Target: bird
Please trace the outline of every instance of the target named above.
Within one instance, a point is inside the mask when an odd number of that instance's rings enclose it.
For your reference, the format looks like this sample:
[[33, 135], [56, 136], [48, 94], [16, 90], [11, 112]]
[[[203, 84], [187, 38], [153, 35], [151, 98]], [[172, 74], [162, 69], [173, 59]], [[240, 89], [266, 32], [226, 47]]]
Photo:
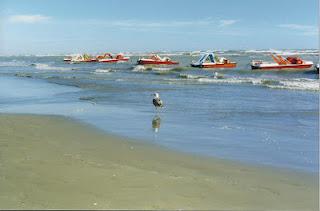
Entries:
[[153, 105], [154, 105], [156, 109], [164, 107], [163, 106], [163, 102], [160, 98], [160, 97], [159, 93], [154, 93], [153, 96], [154, 96], [153, 99]]

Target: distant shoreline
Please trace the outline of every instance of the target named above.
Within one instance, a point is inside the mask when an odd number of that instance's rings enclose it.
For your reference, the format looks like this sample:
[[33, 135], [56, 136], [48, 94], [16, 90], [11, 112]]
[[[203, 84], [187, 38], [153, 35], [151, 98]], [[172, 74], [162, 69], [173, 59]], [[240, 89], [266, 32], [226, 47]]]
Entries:
[[105, 52], [116, 53], [121, 52], [125, 54], [131, 55], [135, 55], [139, 56], [146, 55], [153, 53], [161, 54], [165, 55], [174, 53], [179, 55], [185, 53], [194, 53], [207, 52], [211, 51], [219, 53], [220, 51], [221, 53], [228, 52], [234, 52], [257, 53], [269, 53], [271, 52], [280, 53], [282, 52], [287, 53], [285, 52], [301, 54], [303, 55], [305, 53], [315, 55], [319, 55], [319, 49], [315, 48], [304, 48], [306, 49], [300, 48], [302, 49], [208, 49], [186, 50], [170, 50], [138, 51], [126, 51], [125, 49], [119, 50], [106, 49], [104, 50], [90, 51], [92, 50], [78, 52], [72, 51], [61, 53], [43, 53], [39, 54], [29, 53], [7, 54], [0, 54], [0, 57], [15, 57], [24, 56], [29, 57], [27, 56], [48, 57], [60, 57], [71, 54], [80, 53], [84, 53], [95, 54]]

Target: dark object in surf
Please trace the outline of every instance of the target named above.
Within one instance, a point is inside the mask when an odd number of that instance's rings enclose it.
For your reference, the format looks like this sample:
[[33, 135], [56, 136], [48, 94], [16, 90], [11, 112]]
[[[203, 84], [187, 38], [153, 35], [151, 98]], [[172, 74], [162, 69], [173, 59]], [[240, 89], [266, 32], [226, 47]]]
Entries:
[[23, 73], [16, 73], [15, 76], [17, 77], [21, 77], [32, 78], [32, 75]]
[[163, 106], [163, 102], [160, 98], [159, 93], [155, 93], [153, 94], [154, 96], [153, 100], [153, 104], [156, 108], [156, 109], [164, 107]]

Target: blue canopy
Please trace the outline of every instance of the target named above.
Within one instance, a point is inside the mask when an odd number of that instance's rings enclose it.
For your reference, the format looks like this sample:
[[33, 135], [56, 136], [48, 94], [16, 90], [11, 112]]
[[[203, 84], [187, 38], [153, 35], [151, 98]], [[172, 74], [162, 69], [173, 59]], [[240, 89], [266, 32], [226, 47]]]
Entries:
[[206, 62], [206, 61], [208, 57], [211, 63], [215, 63], [215, 58], [214, 60], [215, 56], [214, 53], [207, 53], [203, 55], [200, 57], [200, 58], [197, 63], [201, 64]]

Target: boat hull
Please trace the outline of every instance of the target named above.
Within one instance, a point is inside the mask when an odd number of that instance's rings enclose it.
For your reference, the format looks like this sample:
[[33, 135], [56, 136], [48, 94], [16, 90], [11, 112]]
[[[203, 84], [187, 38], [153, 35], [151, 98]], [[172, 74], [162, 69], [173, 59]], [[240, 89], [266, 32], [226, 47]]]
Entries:
[[96, 62], [96, 60], [95, 60], [89, 59], [91, 60], [84, 60], [79, 62], [84, 62], [88, 63], [92, 62]]
[[237, 64], [235, 63], [226, 63], [228, 64], [222, 63], [205, 63], [201, 64], [191, 64], [192, 67], [205, 68], [235, 68]]
[[108, 63], [115, 63], [119, 61], [118, 59], [100, 59], [99, 62]]
[[67, 62], [78, 63], [87, 63], [96, 62], [96, 60], [71, 60]]
[[118, 59], [118, 61], [122, 61], [125, 62], [129, 61], [129, 58], [120, 58], [122, 59]]
[[287, 65], [276, 65], [272, 66], [268, 65], [269, 66], [257, 65], [251, 65], [252, 70], [253, 69], [268, 70], [303, 70], [310, 69], [312, 66], [312, 64], [291, 64]]
[[136, 62], [140, 65], [176, 65], [180, 63], [176, 61], [163, 61], [149, 60], [145, 60], [141, 59]]

